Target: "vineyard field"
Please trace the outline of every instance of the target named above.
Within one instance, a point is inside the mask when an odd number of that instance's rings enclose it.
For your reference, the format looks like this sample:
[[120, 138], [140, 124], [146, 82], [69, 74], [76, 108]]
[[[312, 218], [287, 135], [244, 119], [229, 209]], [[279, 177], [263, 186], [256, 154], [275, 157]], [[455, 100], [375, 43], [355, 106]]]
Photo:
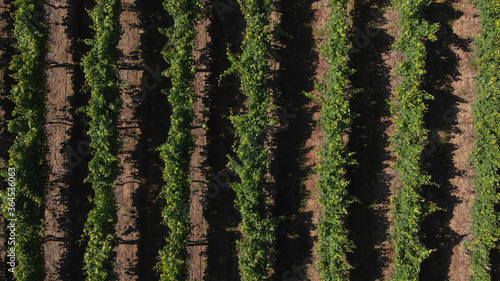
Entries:
[[500, 281], [500, 44], [500, 1], [494, 0], [30, 0], [0, 0], [0, 281], [112, 281], [342, 281], [429, 281], [461, 280]]

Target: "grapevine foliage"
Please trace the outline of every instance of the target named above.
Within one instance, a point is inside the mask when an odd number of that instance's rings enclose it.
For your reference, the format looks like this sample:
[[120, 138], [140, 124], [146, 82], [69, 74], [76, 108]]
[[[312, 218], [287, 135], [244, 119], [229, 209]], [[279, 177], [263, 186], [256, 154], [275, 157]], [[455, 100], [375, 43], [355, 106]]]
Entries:
[[256, 281], [267, 280], [269, 276], [269, 263], [270, 244], [274, 236], [276, 222], [267, 215], [267, 211], [269, 204], [264, 189], [269, 180], [268, 175], [270, 164], [270, 152], [265, 143], [271, 127], [276, 121], [269, 115], [274, 107], [272, 103], [272, 96], [267, 84], [270, 70], [269, 61], [270, 24], [269, 20], [272, 7], [270, 0], [240, 0], [239, 3], [247, 24], [244, 39], [242, 43], [242, 54], [238, 57], [230, 56], [232, 66], [229, 73], [237, 73], [241, 80], [241, 89], [247, 100], [245, 114], [230, 116], [236, 131], [236, 136], [239, 141], [235, 149], [237, 160], [230, 157], [229, 168], [237, 173], [240, 179], [240, 183], [234, 183], [230, 186], [235, 190], [237, 198], [235, 203], [241, 214], [242, 218], [241, 227], [242, 239], [238, 241], [240, 277], [244, 281]]
[[332, 10], [327, 28], [328, 40], [326, 44], [322, 49], [322, 53], [328, 60], [328, 71], [325, 77], [325, 82], [321, 84], [317, 83], [316, 87], [322, 95], [321, 122], [325, 135], [325, 142], [320, 154], [320, 163], [318, 167], [319, 179], [318, 186], [320, 190], [320, 202], [323, 208], [323, 217], [319, 229], [319, 245], [317, 251], [320, 257], [319, 266], [321, 280], [347, 280], [350, 267], [346, 260], [346, 254], [352, 250], [353, 245], [346, 235], [344, 224], [347, 213], [347, 207], [350, 202], [347, 192], [348, 180], [344, 177], [347, 166], [353, 163], [351, 155], [347, 150], [343, 140], [343, 136], [351, 125], [352, 119], [349, 107], [349, 99], [352, 91], [349, 85], [349, 76], [352, 72], [348, 69], [349, 51], [349, 41], [350, 25], [348, 21], [347, 8], [348, 0], [330, 0], [329, 4]]
[[475, 169], [475, 198], [472, 208], [473, 225], [472, 230], [475, 237], [471, 260], [472, 275], [471, 280], [491, 280], [490, 263], [490, 254], [492, 249], [498, 246], [500, 235], [500, 214], [495, 209], [500, 202], [500, 141], [500, 66], [500, 0], [476, 0], [476, 4], [480, 14], [480, 24], [481, 32], [475, 43], [477, 51], [477, 63], [479, 67], [477, 78], [477, 99], [473, 107], [475, 123], [476, 143], [473, 152], [473, 161]]
[[87, 181], [91, 183], [94, 191], [94, 196], [93, 200], [94, 208], [89, 212], [84, 231], [85, 235], [89, 240], [84, 258], [87, 280], [101, 281], [114, 279], [114, 254], [113, 250], [117, 243], [115, 235], [115, 228], [117, 220], [117, 209], [114, 191], [116, 186], [114, 182], [119, 172], [118, 155], [120, 144], [116, 127], [121, 106], [121, 98], [117, 75], [118, 51], [116, 47], [120, 38], [121, 30], [119, 23], [119, 0], [98, 0], [90, 15], [93, 20], [94, 38], [86, 42], [92, 47], [83, 59], [82, 63], [87, 85], [91, 93], [89, 103], [85, 110], [90, 118], [88, 133], [91, 139], [92, 157], [89, 163], [89, 174]]
[[400, 13], [399, 25], [401, 29], [399, 38], [396, 44], [396, 50], [401, 51], [405, 58], [399, 65], [397, 71], [402, 80], [400, 84], [396, 89], [396, 100], [391, 106], [391, 114], [395, 116], [395, 132], [391, 140], [396, 156], [395, 168], [398, 172], [400, 185], [391, 201], [393, 206], [394, 226], [390, 236], [394, 246], [394, 256], [395, 270], [391, 280], [417, 280], [419, 275], [421, 262], [431, 253], [421, 242], [419, 234], [421, 223], [430, 206], [425, 202], [421, 194], [422, 187], [430, 182], [430, 176], [426, 174], [421, 165], [421, 154], [427, 142], [428, 134], [424, 122], [424, 115], [426, 111], [425, 100], [433, 98], [422, 89], [422, 83], [425, 73], [426, 50], [423, 38], [435, 39], [434, 33], [437, 29], [437, 25], [431, 25], [422, 18], [422, 9], [430, 4], [431, 0], [396, 0], [394, 6]]
[[164, 221], [170, 230], [166, 240], [166, 245], [159, 253], [159, 261], [156, 267], [160, 273], [161, 280], [168, 280], [175, 281], [188, 279], [188, 254], [187, 249], [189, 236], [191, 232], [190, 216], [190, 160], [194, 149], [195, 141], [192, 131], [192, 124], [194, 117], [194, 102], [195, 98], [193, 84], [195, 74], [193, 53], [194, 41], [196, 35], [195, 24], [201, 10], [201, 3], [197, 0], [165, 0], [163, 3], [165, 8], [173, 18], [174, 26], [164, 32], [168, 38], [168, 42], [163, 52], [165, 60], [170, 63], [170, 67], [165, 73], [172, 80], [172, 87], [168, 93], [168, 97], [172, 107], [171, 124], [167, 142], [159, 148], [160, 154], [164, 162], [163, 176], [167, 184], [161, 189], [160, 197], [167, 202], [162, 214]]
[[[15, 194], [12, 206], [7, 198], [8, 192], [2, 192], [2, 209], [5, 217], [15, 219], [15, 232], [16, 266], [14, 275], [17, 280], [44, 280], [45, 274], [42, 244], [44, 233], [44, 208], [43, 201], [47, 179], [48, 166], [45, 157], [47, 150], [45, 146], [46, 134], [44, 129], [46, 89], [46, 78], [44, 73], [46, 48], [46, 37], [47, 29], [43, 20], [39, 15], [43, 15], [43, 1], [35, 0], [18, 0], [13, 3], [17, 9], [14, 14], [14, 36], [17, 41], [15, 46], [17, 53], [13, 58], [10, 68], [14, 72], [13, 77], [17, 83], [13, 88], [9, 98], [14, 102], [15, 106], [13, 113], [14, 119], [9, 121], [8, 128], [16, 137], [13, 145], [9, 151], [10, 158], [9, 166], [15, 169]], [[15, 207], [14, 216], [10, 216], [9, 207]]]

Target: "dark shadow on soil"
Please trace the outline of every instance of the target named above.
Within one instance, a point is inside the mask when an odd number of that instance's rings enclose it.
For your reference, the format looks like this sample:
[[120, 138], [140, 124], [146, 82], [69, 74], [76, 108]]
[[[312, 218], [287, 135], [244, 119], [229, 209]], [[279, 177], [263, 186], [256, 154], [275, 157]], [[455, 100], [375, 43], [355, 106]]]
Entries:
[[3, 5], [7, 8], [0, 16], [0, 21], [4, 22], [5, 24], [4, 28], [0, 31], [2, 34], [2, 38], [0, 38], [0, 48], [3, 54], [0, 58], [0, 67], [1, 71], [0, 84], [0, 107], [4, 111], [4, 115], [0, 118], [0, 158], [6, 161], [8, 160], [8, 148], [10, 147], [14, 137], [7, 131], [7, 125], [6, 121], [12, 119], [12, 112], [14, 108], [14, 103], [7, 98], [15, 81], [11, 76], [12, 72], [9, 68], [12, 58], [15, 52], [13, 44], [15, 41], [13, 38], [14, 21], [11, 15], [14, 11], [13, 0], [4, 0]]
[[5, 24], [4, 28], [0, 31], [2, 34], [2, 38], [0, 38], [0, 47], [3, 52], [2, 56], [0, 58], [0, 67], [1, 71], [0, 84], [0, 106], [2, 115], [0, 117], [0, 158], [5, 164], [8, 162], [9, 156], [8, 151], [13, 142], [13, 135], [7, 130], [7, 120], [12, 120], [12, 112], [14, 108], [14, 103], [9, 99], [7, 97], [10, 93], [12, 86], [15, 82], [11, 76], [12, 72], [9, 68], [13, 55], [15, 52], [13, 45], [14, 40], [13, 35], [14, 22], [11, 14], [15, 8], [12, 5], [13, 1], [8, 1], [4, 0], [3, 3], [4, 7], [9, 7], [0, 16], [0, 21], [4, 22]]
[[140, 235], [137, 271], [140, 280], [147, 281], [159, 280], [159, 274], [154, 268], [158, 261], [158, 253], [165, 245], [165, 238], [168, 232], [166, 225], [162, 224], [163, 220], [161, 214], [164, 204], [159, 198], [159, 193], [164, 183], [162, 175], [163, 163], [156, 148], [166, 142], [170, 126], [171, 107], [166, 94], [161, 91], [170, 88], [170, 81], [160, 73], [169, 67], [161, 54], [166, 42], [166, 37], [159, 32], [158, 28], [166, 28], [174, 24], [164, 9], [161, 1], [140, 0], [137, 4], [141, 22], [144, 28], [144, 33], [141, 38], [142, 56], [146, 68], [145, 77], [142, 82], [144, 90], [138, 94], [138, 105], [136, 109], [136, 115], [141, 131], [139, 142], [133, 156], [137, 161], [139, 172], [140, 186], [134, 195], [134, 203], [138, 211], [138, 228]]
[[2, 38], [0, 38], [0, 47], [3, 54], [0, 58], [0, 67], [1, 71], [0, 84], [0, 106], [2, 114], [0, 117], [0, 159], [2, 159], [3, 163], [7, 163], [9, 158], [8, 151], [12, 144], [15, 137], [7, 130], [7, 120], [12, 120], [12, 112], [14, 108], [14, 103], [9, 99], [7, 97], [10, 93], [12, 86], [15, 82], [11, 75], [13, 74], [9, 67], [13, 56], [15, 52], [13, 45], [14, 41], [13, 37], [14, 21], [11, 15], [15, 9], [13, 5], [13, 1], [8, 0], [4, 0], [3, 4], [6, 9], [0, 16], [0, 21], [4, 22], [5, 24], [4, 28], [0, 31], [2, 34]]
[[457, 68], [459, 59], [449, 46], [454, 45], [460, 48], [466, 48], [470, 42], [460, 38], [452, 31], [451, 22], [458, 19], [462, 14], [454, 9], [451, 3], [432, 3], [424, 12], [424, 18], [431, 23], [437, 23], [441, 26], [436, 34], [438, 40], [426, 43], [427, 53], [425, 84], [424, 89], [433, 96], [434, 100], [428, 102], [428, 111], [425, 117], [427, 128], [430, 132], [429, 137], [429, 143], [424, 150], [422, 157], [422, 162], [427, 172], [438, 186], [428, 186], [423, 189], [423, 194], [426, 200], [435, 204], [442, 209], [427, 216], [422, 225], [422, 231], [423, 242], [429, 249], [437, 249], [421, 264], [420, 280], [447, 280], [454, 248], [462, 239], [457, 233], [451, 230], [449, 223], [452, 217], [454, 206], [459, 202], [457, 198], [451, 195], [452, 187], [449, 180], [456, 176], [458, 172], [454, 166], [452, 157], [456, 147], [449, 143], [449, 134], [451, 130], [457, 133], [457, 106], [460, 101], [453, 94], [451, 86], [452, 81], [457, 79], [459, 73]]
[[[13, 47], [13, 18], [10, 16], [14, 9], [12, 0], [3, 0], [2, 4], [5, 11], [0, 16], [0, 20], [5, 24], [0, 32], [3, 34], [0, 40], [0, 47], [3, 53], [0, 59], [0, 115], [0, 159], [2, 167], [1, 168], [9, 162], [9, 155], [8, 150], [13, 145], [14, 137], [8, 130], [7, 120], [12, 120], [12, 112], [14, 108], [14, 103], [6, 97], [10, 94], [13, 83], [15, 83], [14, 79], [11, 76], [13, 72], [8, 69], [15, 51]], [[11, 275], [7, 270], [8, 268], [6, 261], [2, 258], [0, 261], [0, 280], [12, 280]], [[7, 234], [2, 215], [2, 221], [0, 233], [3, 235]], [[7, 182], [2, 181], [0, 185], [2, 190], [7, 189]], [[3, 242], [0, 246], [2, 250], [7, 248], [7, 244]], [[6, 255], [6, 252], [1, 254]]]
[[318, 59], [318, 54], [314, 51], [315, 45], [311, 23], [314, 17], [314, 13], [311, 9], [311, 2], [302, 0], [285, 0], [279, 2], [278, 10], [282, 15], [280, 24], [277, 28], [277, 39], [283, 46], [276, 51], [279, 68], [275, 82], [278, 92], [276, 100], [279, 125], [274, 131], [275, 136], [273, 153], [275, 157], [271, 165], [271, 174], [275, 181], [273, 188], [275, 205], [273, 215], [277, 217], [284, 216], [285, 220], [279, 225], [276, 237], [274, 259], [274, 275], [272, 280], [305, 280], [305, 266], [312, 264], [312, 252], [313, 242], [309, 234], [314, 227], [312, 220], [312, 212], [303, 212], [302, 209], [308, 196], [304, 183], [305, 178], [311, 173], [311, 167], [305, 166], [305, 156], [308, 151], [304, 148], [306, 140], [310, 137], [315, 126], [312, 115], [314, 111], [305, 108], [310, 101], [302, 92], [311, 92], [314, 88], [315, 63]]
[[383, 277], [383, 271], [388, 265], [388, 253], [377, 247], [387, 240], [388, 222], [384, 210], [375, 208], [376, 205], [388, 202], [390, 193], [388, 176], [383, 172], [386, 167], [383, 163], [391, 157], [385, 150], [389, 141], [385, 132], [390, 124], [383, 120], [390, 116], [387, 100], [390, 96], [390, 70], [384, 61], [383, 54], [390, 50], [394, 39], [383, 30], [375, 27], [385, 24], [382, 9], [390, 5], [390, 1], [383, 0], [373, 1], [356, 0], [352, 14], [354, 29], [352, 40], [354, 49], [351, 55], [351, 64], [355, 72], [351, 78], [353, 88], [360, 90], [355, 94], [351, 102], [351, 111], [358, 116], [354, 118], [348, 146], [349, 151], [356, 153], [354, 157], [358, 165], [348, 170], [347, 176], [351, 183], [348, 192], [359, 200], [348, 208], [348, 216], [347, 221], [349, 232], [349, 239], [354, 242], [355, 248], [353, 253], [348, 254], [348, 259], [353, 267], [350, 276], [351, 280], [377, 280]]
[[87, 105], [89, 97], [83, 86], [85, 82], [83, 68], [79, 63], [90, 48], [83, 40], [92, 37], [93, 33], [91, 27], [92, 21], [86, 11], [94, 6], [95, 2], [78, 0], [71, 3], [68, 12], [68, 17], [65, 21], [66, 31], [71, 42], [70, 51], [73, 56], [75, 64], [71, 66], [74, 95], [68, 102], [72, 110], [72, 128], [69, 132], [71, 137], [65, 147], [66, 151], [60, 152], [66, 154], [67, 160], [66, 164], [67, 174], [63, 180], [70, 187], [62, 192], [62, 203], [68, 206], [69, 220], [61, 217], [60, 224], [68, 230], [68, 249], [67, 256], [62, 264], [61, 271], [68, 280], [85, 280], [85, 274], [83, 269], [85, 249], [87, 244], [82, 238], [84, 226], [88, 213], [92, 207], [88, 199], [93, 194], [91, 184], [84, 182], [88, 175], [88, 163], [91, 158], [89, 143], [91, 138], [87, 135], [88, 127], [88, 121], [86, 115], [78, 110], [82, 107]]
[[490, 256], [491, 260], [491, 280], [500, 280], [500, 250], [498, 249], [493, 249], [491, 252]]
[[204, 281], [230, 281], [239, 280], [238, 260], [236, 246], [236, 240], [240, 238], [238, 227], [241, 220], [239, 212], [235, 207], [234, 202], [236, 198], [235, 192], [230, 188], [229, 183], [239, 180], [237, 176], [226, 167], [228, 161], [227, 154], [233, 155], [232, 148], [235, 141], [234, 134], [234, 129], [229, 119], [230, 114], [237, 113], [243, 104], [243, 96], [239, 90], [239, 80], [233, 75], [227, 76], [219, 81], [219, 77], [231, 66], [226, 53], [226, 47], [233, 53], [241, 53], [240, 47], [245, 25], [239, 6], [236, 1], [230, 0], [214, 1], [208, 11], [211, 23], [207, 30], [212, 41], [210, 47], [211, 61], [206, 63], [211, 71], [207, 84], [208, 97], [203, 103], [208, 110], [206, 160], [204, 164], [207, 172], [208, 184], [204, 214], [208, 224], [207, 240], [208, 244], [206, 255], [207, 259]]

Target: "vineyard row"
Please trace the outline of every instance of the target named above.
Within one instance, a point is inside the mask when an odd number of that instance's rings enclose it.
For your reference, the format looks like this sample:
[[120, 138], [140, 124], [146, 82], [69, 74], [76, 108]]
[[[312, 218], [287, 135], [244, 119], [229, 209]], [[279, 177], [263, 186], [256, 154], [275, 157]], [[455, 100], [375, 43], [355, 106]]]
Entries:
[[496, 0], [489, 1], [483, 0], [477, 0], [476, 5], [480, 13], [480, 23], [481, 33], [476, 40], [478, 74], [476, 79], [477, 83], [476, 90], [477, 99], [473, 108], [475, 122], [476, 144], [472, 154], [475, 171], [475, 200], [472, 207], [473, 224], [472, 228], [475, 238], [472, 246], [473, 250], [471, 259], [472, 281], [478, 281], [491, 280], [491, 254], [493, 249], [497, 248], [500, 237], [500, 215], [498, 208], [500, 201], [500, 99], [500, 16], [500, 1]]
[[395, 168], [399, 175], [399, 181], [397, 186], [393, 187], [395, 195], [391, 201], [394, 218], [394, 225], [390, 234], [394, 250], [393, 258], [395, 266], [394, 273], [391, 277], [392, 280], [418, 280], [419, 276], [421, 263], [431, 253], [421, 242], [420, 228], [425, 216], [431, 209], [429, 203], [425, 201], [422, 195], [422, 188], [430, 183], [430, 176], [426, 174], [422, 166], [421, 159], [422, 152], [428, 141], [428, 131], [425, 126], [424, 117], [426, 110], [425, 100], [433, 98], [423, 90], [423, 84], [425, 72], [426, 53], [425, 40], [435, 40], [434, 34], [437, 29], [437, 25], [431, 25], [422, 18], [423, 9], [430, 4], [431, 0], [395, 0], [394, 9], [400, 12], [399, 28], [400, 26], [399, 38], [395, 45], [395, 49], [403, 54], [404, 59], [397, 68], [397, 73], [401, 78], [401, 82], [395, 90], [396, 97], [391, 106], [391, 113], [395, 118], [395, 133], [390, 140], [396, 156]]
[[17, 9], [14, 15], [14, 37], [17, 41], [16, 47], [18, 52], [12, 59], [10, 66], [16, 83], [8, 97], [15, 105], [13, 112], [13, 119], [8, 122], [8, 129], [16, 137], [9, 151], [9, 168], [3, 176], [7, 178], [13, 178], [9, 182], [9, 188], [2, 193], [2, 210], [5, 218], [13, 220], [14, 228], [9, 228], [10, 234], [14, 233], [15, 237], [14, 243], [7, 248], [15, 248], [15, 266], [14, 276], [19, 280], [43, 280], [44, 274], [44, 266], [43, 254], [41, 250], [44, 236], [44, 192], [48, 181], [46, 172], [48, 168], [45, 158], [48, 149], [45, 144], [46, 137], [44, 129], [46, 78], [44, 74], [46, 49], [46, 40], [47, 28], [43, 25], [37, 25], [31, 24], [39, 20], [34, 17], [43, 11], [43, 2], [36, 0], [18, 0], [13, 3]]

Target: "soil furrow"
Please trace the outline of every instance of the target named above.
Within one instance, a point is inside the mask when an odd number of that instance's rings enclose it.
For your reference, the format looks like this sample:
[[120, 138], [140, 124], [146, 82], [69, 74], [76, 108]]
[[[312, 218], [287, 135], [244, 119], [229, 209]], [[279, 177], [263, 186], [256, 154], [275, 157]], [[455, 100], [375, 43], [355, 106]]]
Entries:
[[271, 168], [271, 172], [275, 182], [274, 209], [274, 215], [278, 217], [284, 216], [285, 220], [279, 226], [276, 238], [274, 280], [305, 280], [307, 267], [312, 265], [314, 239], [312, 237], [314, 211], [306, 202], [313, 192], [316, 186], [315, 182], [309, 181], [306, 185], [304, 180], [311, 171], [311, 163], [307, 163], [306, 155], [312, 148], [306, 148], [306, 142], [312, 138], [312, 134], [315, 123], [312, 119], [314, 113], [318, 108], [311, 105], [311, 101], [302, 92], [311, 92], [314, 88], [315, 62], [318, 56], [316, 49], [311, 23], [314, 19], [314, 13], [310, 1], [293, 1], [283, 0], [278, 3], [279, 19], [276, 30], [278, 44], [277, 57], [277, 75], [276, 84], [278, 88], [278, 93], [276, 103], [278, 107], [277, 114], [279, 125], [273, 132], [275, 145], [274, 158]]
[[240, 236], [238, 225], [241, 219], [238, 210], [234, 207], [235, 193], [230, 187], [230, 183], [237, 180], [235, 173], [226, 168], [228, 154], [233, 154], [232, 149], [234, 142], [234, 129], [229, 119], [230, 114], [238, 112], [243, 104], [243, 96], [239, 91], [239, 81], [233, 75], [220, 79], [224, 71], [231, 66], [226, 53], [227, 47], [233, 53], [238, 53], [245, 25], [238, 3], [234, 0], [217, 0], [212, 3], [210, 16], [209, 37], [211, 38], [210, 63], [211, 74], [207, 82], [208, 98], [206, 105], [208, 112], [207, 130], [206, 164], [208, 175], [207, 202], [205, 210], [205, 216], [208, 224], [207, 237], [207, 263], [205, 281], [228, 281], [239, 280], [238, 261], [236, 246], [236, 241]]
[[360, 90], [354, 95], [351, 105], [352, 112], [357, 115], [353, 123], [349, 144], [349, 149], [355, 153], [355, 158], [358, 164], [348, 173], [351, 181], [350, 192], [358, 201], [350, 206], [348, 220], [350, 236], [355, 244], [355, 250], [348, 258], [354, 267], [351, 273], [351, 280], [376, 280], [384, 278], [390, 262], [387, 234], [389, 227], [389, 206], [390, 186], [394, 171], [390, 168], [391, 162], [388, 139], [390, 135], [389, 108], [387, 101], [390, 97], [392, 88], [390, 74], [397, 62], [391, 59], [393, 55], [391, 48], [394, 38], [394, 34], [390, 32], [389, 27], [396, 24], [394, 16], [381, 10], [389, 5], [388, 1], [355, 1], [352, 14], [354, 34], [352, 40], [353, 50], [351, 54], [351, 62], [355, 72], [352, 77], [353, 87]]
[[[318, 267], [319, 257], [316, 251], [318, 244], [318, 236], [317, 225], [320, 223], [322, 208], [318, 201], [319, 195], [317, 184], [320, 175], [313, 173], [308, 173], [301, 178], [303, 186], [304, 197], [300, 211], [309, 217], [311, 226], [308, 230], [308, 235], [311, 242], [309, 255], [299, 264], [294, 265], [290, 270], [295, 274], [300, 274], [298, 280], [304, 280], [319, 281], [320, 279]], [[313, 14], [311, 25], [312, 37], [314, 41], [309, 54], [315, 58], [314, 62], [309, 62], [313, 72], [313, 79], [321, 82], [323, 73], [327, 72], [327, 59], [319, 51], [320, 46], [324, 46], [326, 42], [326, 33], [325, 29], [328, 24], [331, 9], [327, 6], [328, 0], [319, 0], [311, 3], [310, 10]], [[304, 112], [300, 112], [309, 120], [306, 123], [310, 130], [308, 137], [304, 138], [301, 149], [304, 154], [304, 160], [301, 164], [304, 172], [308, 169], [312, 172], [319, 162], [319, 154], [324, 137], [321, 127], [319, 125], [321, 105], [315, 101], [308, 101], [303, 104]], [[319, 95], [317, 89], [313, 88], [311, 92], [315, 95]], [[297, 40], [301, 40], [300, 36], [296, 35]], [[285, 280], [295, 280], [292, 278]]]
[[205, 169], [207, 143], [206, 132], [204, 125], [207, 121], [208, 87], [211, 73], [210, 64], [210, 50], [211, 40], [208, 28], [212, 22], [208, 18], [204, 18], [198, 22], [196, 28], [198, 33], [195, 42], [195, 47], [193, 53], [197, 69], [196, 71], [194, 84], [195, 96], [195, 119], [193, 123], [193, 133], [196, 139], [196, 147], [192, 156], [191, 163], [191, 173], [190, 177], [193, 181], [191, 188], [191, 196], [190, 215], [192, 224], [190, 242], [188, 249], [190, 255], [189, 266], [189, 280], [205, 280], [207, 241], [207, 222], [204, 216], [204, 207], [206, 202], [207, 186], [206, 167]]
[[137, 101], [135, 111], [140, 133], [136, 148], [133, 152], [132, 157], [136, 162], [138, 171], [135, 179], [139, 184], [133, 195], [133, 203], [137, 212], [137, 229], [140, 234], [140, 238], [138, 242], [137, 280], [152, 281], [159, 280], [159, 275], [155, 269], [158, 259], [158, 251], [164, 247], [167, 228], [162, 222], [161, 211], [164, 205], [159, 198], [159, 192], [164, 182], [162, 175], [162, 164], [157, 147], [166, 142], [170, 126], [171, 107], [166, 96], [162, 91], [170, 87], [170, 81], [161, 74], [168, 66], [160, 52], [164, 47], [167, 39], [158, 29], [170, 27], [173, 22], [162, 7], [162, 1], [136, 0], [135, 7], [138, 11], [139, 21], [144, 31], [141, 35], [139, 60], [142, 61], [144, 71], [140, 87], [140, 92], [136, 93]]
[[423, 159], [429, 165], [428, 170], [433, 182], [439, 186], [428, 187], [425, 198], [443, 209], [429, 215], [424, 222], [423, 231], [426, 235], [424, 241], [428, 247], [435, 250], [422, 265], [421, 278], [427, 280], [468, 280], [470, 276], [470, 255], [464, 243], [472, 239], [470, 210], [473, 197], [473, 184], [471, 180], [473, 173], [470, 156], [474, 143], [474, 132], [471, 106], [474, 99], [474, 85], [475, 69], [471, 64], [473, 60], [472, 36], [478, 34], [478, 21], [473, 19], [477, 12], [469, 2], [465, 1], [450, 2], [444, 1], [433, 2], [427, 9], [426, 16], [431, 23], [436, 22], [441, 26], [436, 34], [437, 40], [426, 44], [429, 50], [427, 64], [426, 89], [435, 99], [429, 103], [429, 109], [426, 120], [430, 131], [429, 144], [424, 151]]
[[70, 259], [72, 250], [70, 236], [72, 226], [68, 212], [69, 208], [68, 191], [70, 187], [68, 179], [70, 174], [66, 167], [68, 160], [67, 149], [73, 127], [73, 120], [71, 100], [74, 95], [73, 75], [75, 64], [71, 50], [70, 28], [68, 24], [70, 5], [70, 1], [60, 0], [50, 0], [46, 6], [47, 21], [49, 28], [48, 42], [49, 50], [47, 57], [47, 106], [46, 123], [48, 154], [47, 158], [50, 166], [49, 179], [49, 184], [46, 197], [45, 226], [45, 242], [43, 246], [45, 255], [46, 280], [62, 280], [69, 279], [71, 272], [71, 263]]
[[471, 205], [474, 198], [474, 187], [472, 179], [474, 173], [471, 163], [471, 154], [474, 144], [474, 126], [471, 108], [475, 98], [475, 77], [478, 70], [473, 66], [474, 58], [472, 39], [479, 33], [478, 11], [473, 5], [473, 1], [467, 0], [453, 2], [453, 8], [461, 12], [462, 16], [453, 22], [452, 28], [455, 35], [462, 39], [463, 45], [455, 44], [451, 46], [452, 50], [458, 58], [458, 75], [451, 84], [454, 95], [462, 100], [456, 107], [456, 125], [452, 128], [449, 142], [457, 148], [452, 154], [453, 163], [458, 173], [450, 178], [452, 189], [451, 193], [459, 202], [454, 206], [450, 223], [450, 229], [459, 235], [460, 239], [453, 248], [448, 276], [450, 280], [464, 281], [470, 278], [470, 253], [466, 246], [467, 241], [472, 240], [471, 225]]
[[116, 228], [118, 241], [116, 261], [116, 271], [118, 275], [118, 280], [138, 280], [137, 266], [138, 262], [138, 249], [140, 233], [137, 227], [138, 213], [134, 198], [140, 184], [138, 176], [138, 164], [134, 154], [138, 149], [138, 143], [141, 133], [136, 115], [136, 109], [139, 103], [138, 98], [141, 92], [141, 85], [144, 72], [141, 62], [141, 35], [144, 31], [138, 15], [137, 0], [121, 0], [122, 10], [120, 17], [120, 23], [122, 27], [122, 35], [118, 45], [121, 55], [119, 63], [119, 77], [124, 86], [122, 93], [123, 103], [118, 126], [122, 147], [119, 159], [123, 169], [116, 182], [116, 198], [118, 210], [118, 219]]

